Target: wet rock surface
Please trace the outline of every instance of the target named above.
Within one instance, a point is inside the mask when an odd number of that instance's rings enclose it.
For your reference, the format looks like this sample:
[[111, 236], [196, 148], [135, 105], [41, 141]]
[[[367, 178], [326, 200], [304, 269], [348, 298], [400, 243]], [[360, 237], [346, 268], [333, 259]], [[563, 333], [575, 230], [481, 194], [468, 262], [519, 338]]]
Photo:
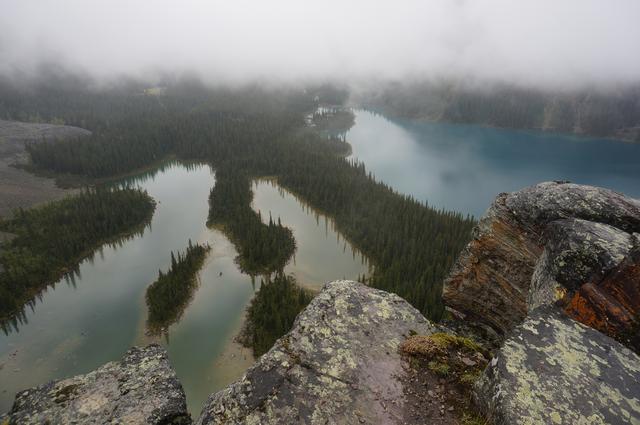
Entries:
[[473, 238], [463, 250], [443, 286], [443, 297], [445, 305], [465, 315], [466, 321], [472, 321], [488, 326], [499, 334], [503, 334], [523, 320], [527, 312], [527, 296], [535, 264], [543, 249], [538, 236], [524, 230], [506, 205], [507, 194], [500, 194], [473, 230]]
[[601, 280], [621, 263], [633, 247], [633, 236], [612, 226], [579, 219], [562, 219], [550, 223], [545, 232], [546, 244], [542, 255], [537, 263], [529, 293], [528, 306], [530, 310], [542, 305], [547, 305], [556, 301], [563, 294], [558, 292], [578, 290], [585, 282]]
[[445, 304], [470, 320], [489, 327], [504, 337], [512, 329], [524, 320], [528, 312], [542, 305], [559, 304], [572, 317], [638, 349], [633, 345], [640, 309], [640, 261], [638, 233], [640, 229], [640, 201], [606, 189], [561, 182], [546, 182], [509, 194], [500, 194], [474, 230], [474, 237], [462, 253], [444, 284], [443, 295]]
[[190, 424], [191, 420], [187, 410], [184, 391], [169, 363], [166, 351], [158, 345], [153, 344], [143, 348], [132, 347], [119, 362], [110, 362], [87, 374], [53, 382], [18, 393], [11, 411], [7, 414], [10, 424], [68, 424], [72, 423], [85, 424], [104, 424], [108, 423], [129, 424]]
[[505, 424], [621, 424], [640, 424], [640, 357], [611, 338], [568, 317], [558, 307], [542, 307], [534, 311], [511, 335], [486, 369], [483, 377], [476, 386], [475, 397], [479, 405], [498, 425]]
[[610, 225], [630, 233], [640, 231], [640, 201], [608, 189], [585, 185], [580, 185], [567, 182], [544, 182], [510, 194], [505, 197], [505, 205], [523, 225], [534, 231], [543, 227], [550, 222], [563, 218], [576, 218]]
[[416, 391], [403, 383], [408, 379], [407, 365], [398, 349], [400, 343], [412, 332], [428, 335], [441, 329], [427, 321], [419, 312], [398, 296], [374, 289], [352, 281], [336, 281], [327, 284], [306, 309], [298, 316], [291, 332], [280, 339], [268, 353], [261, 357], [242, 379], [210, 397], [197, 424], [270, 424], [293, 423], [322, 424], [329, 423], [352, 424], [385, 424], [423, 423], [415, 413], [413, 403], [403, 396]]
[[632, 239], [633, 247], [616, 268], [609, 272], [600, 280], [590, 280], [579, 288], [571, 297], [566, 299], [564, 303], [565, 312], [577, 320], [585, 324], [612, 336], [640, 354], [640, 235], [634, 234]]

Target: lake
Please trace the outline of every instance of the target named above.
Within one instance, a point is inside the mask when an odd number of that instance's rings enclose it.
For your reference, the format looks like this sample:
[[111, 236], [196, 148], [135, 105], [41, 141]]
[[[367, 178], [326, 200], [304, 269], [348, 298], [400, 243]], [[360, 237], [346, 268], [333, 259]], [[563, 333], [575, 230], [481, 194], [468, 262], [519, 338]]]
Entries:
[[473, 125], [458, 125], [387, 118], [377, 113], [363, 110], [355, 110], [355, 124], [346, 134], [346, 140], [352, 145], [354, 157], [362, 161], [375, 176], [402, 193], [408, 194], [435, 207], [454, 210], [477, 217], [481, 216], [498, 193], [514, 191], [539, 182], [553, 180], [567, 180], [577, 183], [606, 187], [640, 199], [640, 144], [541, 132], [492, 128]]
[[[215, 174], [208, 166], [173, 163], [148, 173], [120, 181], [146, 190], [158, 203], [152, 222], [142, 236], [136, 236], [116, 246], [104, 246], [92, 259], [81, 262], [78, 275], [72, 281], [63, 279], [45, 292], [18, 331], [0, 335], [0, 412], [8, 410], [17, 391], [55, 379], [87, 372], [108, 361], [119, 359], [130, 346], [159, 342], [167, 347], [171, 362], [185, 388], [190, 412], [196, 417], [208, 395], [238, 378], [254, 361], [250, 352], [233, 341], [243, 324], [245, 309], [259, 286], [260, 278], [254, 279], [240, 272], [234, 261], [237, 253], [223, 233], [206, 227], [209, 191], [215, 183]], [[565, 180], [608, 187], [640, 198], [640, 145], [614, 141], [474, 126], [392, 120], [369, 111], [357, 110], [355, 124], [345, 135], [353, 148], [353, 156], [363, 161], [376, 177], [401, 192], [429, 202], [433, 206], [480, 216], [498, 193], [515, 190], [544, 180]], [[267, 223], [269, 214], [293, 230], [297, 245], [296, 255], [285, 268], [306, 288], [317, 291], [324, 282], [344, 277], [353, 279], [369, 270], [366, 260], [336, 230], [332, 220], [318, 213], [270, 180], [258, 180], [253, 183], [253, 206]], [[200, 284], [179, 322], [169, 328], [166, 338], [154, 339], [145, 334], [146, 312], [145, 291], [161, 269], [166, 271], [170, 263], [170, 251], [184, 250], [189, 241], [211, 244], [212, 249], [199, 275]]]
[[[158, 203], [152, 221], [142, 236], [136, 236], [115, 247], [105, 246], [92, 259], [83, 261], [73, 281], [63, 279], [44, 293], [33, 311], [27, 311], [27, 322], [8, 334], [0, 334], [0, 413], [9, 410], [16, 392], [51, 380], [87, 372], [108, 361], [117, 360], [131, 346], [159, 342], [168, 348], [170, 360], [186, 392], [190, 412], [196, 417], [208, 395], [239, 378], [254, 361], [251, 352], [235, 343], [234, 339], [242, 327], [245, 309], [259, 286], [259, 280], [239, 272], [234, 260], [237, 254], [233, 246], [221, 232], [206, 227], [209, 191], [215, 183], [215, 173], [206, 165], [185, 165], [173, 163], [146, 174], [122, 180], [120, 184], [134, 185], [146, 190]], [[331, 220], [317, 213], [271, 181], [254, 182], [254, 208], [268, 218], [269, 212], [292, 229], [298, 246], [295, 256], [285, 270], [296, 276], [301, 285], [317, 291], [326, 281], [342, 277], [354, 279], [368, 270], [366, 262], [334, 229]], [[159, 268], [166, 272], [170, 264], [170, 252], [185, 249], [189, 241], [211, 244], [212, 249], [199, 275], [200, 284], [179, 322], [169, 327], [166, 337], [154, 338], [146, 335], [146, 315], [145, 290], [157, 277]]]

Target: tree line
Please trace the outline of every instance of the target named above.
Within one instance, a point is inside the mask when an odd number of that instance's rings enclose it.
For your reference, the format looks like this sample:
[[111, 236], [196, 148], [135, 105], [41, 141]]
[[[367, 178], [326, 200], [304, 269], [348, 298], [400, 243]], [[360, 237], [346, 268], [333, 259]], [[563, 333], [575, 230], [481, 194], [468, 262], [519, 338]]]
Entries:
[[308, 305], [313, 296], [299, 286], [293, 277], [278, 273], [272, 280], [262, 280], [258, 291], [247, 309], [246, 320], [238, 340], [244, 346], [252, 349], [255, 356], [260, 356], [269, 350], [275, 342], [279, 338], [290, 330], [299, 312]]
[[260, 216], [251, 209], [250, 179], [267, 176], [276, 178], [279, 184], [306, 200], [313, 207], [334, 218], [338, 228], [373, 264], [375, 270], [368, 283], [376, 287], [398, 293], [429, 317], [436, 320], [442, 316], [441, 283], [469, 236], [474, 220], [455, 212], [435, 209], [410, 197], [398, 193], [372, 176], [361, 163], [345, 158], [350, 146], [344, 140], [304, 128], [304, 117], [314, 106], [313, 93], [303, 92], [257, 96], [259, 105], [250, 106], [253, 93], [245, 91], [225, 94], [230, 110], [225, 110], [214, 90], [203, 88], [195, 96], [197, 103], [186, 94], [171, 95], [171, 89], [161, 98], [164, 105], [172, 105], [167, 112], [141, 108], [127, 118], [138, 122], [129, 127], [126, 120], [109, 125], [117, 132], [95, 131], [91, 144], [56, 141], [31, 147], [30, 152], [33, 160], [40, 168], [96, 176], [111, 175], [126, 171], [167, 155], [209, 161], [217, 169], [217, 183], [210, 196], [210, 223], [225, 226], [237, 246], [244, 269], [252, 273], [281, 267], [292, 254], [294, 244], [287, 235], [287, 229], [280, 223], [263, 224]]
[[247, 173], [234, 170], [230, 166], [222, 165], [216, 170], [216, 183], [210, 192], [208, 225], [222, 229], [234, 244], [239, 253], [236, 261], [242, 271], [253, 276], [272, 273], [283, 269], [295, 251], [296, 246], [292, 231], [281, 224], [280, 219], [275, 220], [270, 216], [267, 224], [263, 223], [263, 219], [260, 212], [256, 213], [251, 207], [252, 196], [251, 183]]
[[148, 309], [148, 317], [147, 326], [153, 335], [163, 331], [170, 325], [178, 321], [184, 309], [191, 299], [193, 292], [197, 286], [197, 274], [203, 264], [207, 254], [211, 249], [208, 244], [194, 244], [189, 240], [187, 249], [184, 254], [171, 252], [171, 264], [166, 274], [159, 270], [158, 277], [147, 289], [145, 298]]
[[638, 123], [640, 119], [640, 85], [635, 85], [615, 90], [603, 91], [596, 89], [587, 89], [568, 91], [547, 91], [504, 84], [496, 84], [484, 90], [451, 82], [447, 83], [431, 83], [392, 84], [360, 93], [355, 100], [369, 107], [392, 116], [458, 123], [467, 123], [519, 129], [539, 129], [557, 132], [583, 134], [591, 136], [618, 138], [639, 141]]
[[105, 242], [115, 241], [122, 237], [131, 236], [137, 230], [143, 230], [145, 224], [149, 222], [155, 209], [155, 201], [145, 192], [132, 189], [103, 189], [87, 189], [77, 195], [27, 210], [19, 209], [10, 220], [0, 221], [0, 230], [14, 235], [12, 239], [1, 246], [0, 255], [0, 321], [5, 321], [15, 315], [19, 316], [23, 306], [33, 300], [34, 296], [48, 285], [54, 283], [66, 273], [72, 271], [79, 261]]

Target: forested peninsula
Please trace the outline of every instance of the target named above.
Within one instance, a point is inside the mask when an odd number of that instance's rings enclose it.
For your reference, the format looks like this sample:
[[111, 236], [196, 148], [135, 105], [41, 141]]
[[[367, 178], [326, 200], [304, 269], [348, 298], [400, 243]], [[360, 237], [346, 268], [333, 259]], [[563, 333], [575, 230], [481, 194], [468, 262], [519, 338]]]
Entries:
[[[42, 88], [38, 97], [32, 93], [9, 96], [3, 105], [5, 116], [13, 116], [14, 111], [37, 111], [40, 117], [53, 118], [89, 128], [94, 134], [78, 142], [57, 141], [30, 146], [29, 150], [34, 167], [45, 170], [94, 177], [109, 177], [147, 166], [167, 156], [209, 162], [217, 171], [217, 183], [211, 194], [209, 223], [221, 225], [228, 231], [239, 252], [238, 262], [246, 272], [257, 274], [282, 268], [294, 251], [295, 243], [285, 225], [272, 218], [270, 224], [262, 224], [260, 216], [251, 210], [250, 180], [269, 176], [320, 211], [334, 218], [337, 228], [374, 264], [374, 272], [367, 282], [372, 286], [394, 292], [406, 299], [430, 318], [439, 319], [444, 311], [441, 299], [441, 282], [470, 235], [474, 220], [455, 212], [435, 209], [408, 196], [399, 194], [370, 174], [363, 164], [345, 157], [350, 146], [340, 138], [323, 134], [305, 125], [305, 117], [318, 108], [318, 97], [323, 98], [323, 88], [269, 90], [250, 87], [235, 90], [210, 88], [193, 81], [182, 81], [167, 86], [161, 95], [145, 95], [143, 88], [134, 85], [110, 90], [101, 97], [77, 84], [72, 86], [63, 82], [49, 91]], [[339, 93], [330, 93], [332, 100], [341, 101]], [[17, 96], [20, 104], [13, 104]]]
[[294, 238], [291, 230], [282, 225], [279, 218], [275, 222], [270, 215], [268, 224], [264, 224], [260, 212], [255, 212], [251, 207], [252, 194], [250, 176], [244, 172], [237, 172], [223, 165], [216, 170], [216, 184], [210, 193], [209, 201], [210, 205], [208, 225], [219, 228], [225, 232], [234, 243], [239, 252], [237, 262], [243, 272], [253, 276], [269, 274], [283, 269], [293, 254], [296, 247]]
[[38, 293], [68, 273], [72, 279], [74, 269], [83, 258], [90, 256], [95, 249], [106, 243], [114, 243], [142, 231], [153, 215], [156, 203], [147, 193], [132, 189], [87, 189], [75, 196], [27, 210], [18, 210], [10, 220], [0, 221], [0, 230], [14, 236], [3, 244], [0, 253], [0, 322], [9, 327], [13, 318], [13, 327], [22, 319], [24, 304], [31, 304]]
[[179, 252], [175, 254], [171, 251], [171, 264], [166, 274], [159, 270], [157, 279], [148, 287], [146, 293], [146, 301], [148, 309], [148, 315], [147, 326], [151, 334], [159, 334], [170, 325], [179, 319], [184, 309], [191, 299], [194, 291], [197, 286], [197, 274], [204, 263], [207, 254], [211, 249], [209, 245], [192, 244], [190, 239], [184, 254]]

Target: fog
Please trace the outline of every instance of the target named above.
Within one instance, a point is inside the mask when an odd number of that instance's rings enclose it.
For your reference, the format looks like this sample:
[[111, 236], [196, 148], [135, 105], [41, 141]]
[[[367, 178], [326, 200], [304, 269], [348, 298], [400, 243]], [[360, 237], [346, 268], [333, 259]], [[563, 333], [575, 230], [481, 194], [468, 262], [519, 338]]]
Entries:
[[121, 76], [148, 77], [164, 73], [191, 73], [213, 82], [237, 83], [268, 80], [283, 82], [317, 80], [364, 81], [373, 80], [437, 79], [442, 78], [481, 81], [490, 80], [529, 86], [559, 87], [623, 85], [640, 81], [640, 1], [636, 0], [503, 0], [398, 0], [394, 1], [320, 0], [221, 1], [215, 0], [0, 0], [0, 73], [27, 75], [43, 64], [58, 63], [68, 69], [104, 78]]

